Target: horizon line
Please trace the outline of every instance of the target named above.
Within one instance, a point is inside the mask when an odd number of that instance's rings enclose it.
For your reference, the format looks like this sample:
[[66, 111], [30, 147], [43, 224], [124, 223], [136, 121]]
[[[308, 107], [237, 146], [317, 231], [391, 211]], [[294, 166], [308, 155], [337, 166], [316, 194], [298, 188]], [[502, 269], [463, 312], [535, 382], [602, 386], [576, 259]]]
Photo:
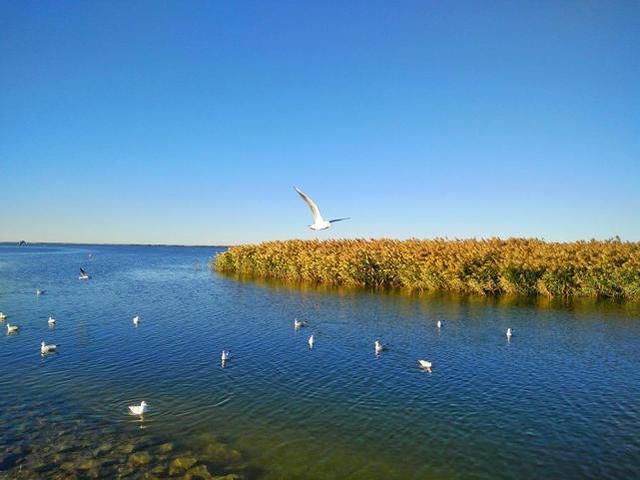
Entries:
[[[93, 246], [147, 246], [170, 247], [193, 247], [204, 248], [229, 247], [234, 245], [219, 245], [197, 244], [148, 243], [120, 243], [90, 242], [76, 242], [54, 241], [25, 241], [27, 246], [30, 245], [70, 245]], [[0, 245], [11, 245], [18, 246], [22, 240], [17, 241], [0, 241]]]
[[503, 240], [517, 239], [524, 240], [534, 240], [551, 243], [604, 242], [640, 243], [640, 240], [624, 240], [620, 236], [616, 235], [605, 239], [598, 239], [594, 237], [588, 239], [566, 240], [547, 240], [543, 237], [520, 237], [516, 236], [502, 237], [497, 236], [483, 237], [436, 237], [427, 238], [411, 237], [403, 239], [388, 237], [381, 237], [377, 238], [369, 237], [343, 238], [328, 238], [324, 239], [312, 238], [303, 239], [297, 238], [264, 240], [257, 242], [250, 242], [223, 244], [194, 244], [162, 243], [96, 242], [40, 241], [29, 241], [23, 240], [11, 241], [8, 240], [0, 241], [0, 245], [18, 245], [23, 241], [28, 245], [56, 245], [105, 246], [138, 246], [161, 247], [182, 247], [205, 248], [229, 248], [234, 246], [259, 244], [269, 242], [299, 240], [305, 241], [348, 240], [395, 240], [399, 241], [416, 240], [443, 240], [448, 241], [481, 240], [490, 240], [494, 239]]

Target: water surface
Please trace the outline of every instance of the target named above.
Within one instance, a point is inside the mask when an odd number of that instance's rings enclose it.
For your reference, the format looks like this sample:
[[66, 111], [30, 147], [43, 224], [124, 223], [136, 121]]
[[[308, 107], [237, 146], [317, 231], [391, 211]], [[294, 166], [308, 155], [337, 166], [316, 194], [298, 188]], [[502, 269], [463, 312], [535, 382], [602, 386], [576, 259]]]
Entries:
[[[21, 330], [17, 335], [0, 334], [0, 453], [0, 475], [18, 478], [108, 476], [162, 478], [203, 467], [212, 474], [234, 473], [240, 478], [289, 479], [363, 479], [640, 478], [640, 314], [636, 305], [589, 302], [566, 304], [440, 296], [411, 296], [367, 291], [290, 287], [264, 282], [240, 281], [211, 272], [206, 264], [216, 248], [34, 245], [26, 247], [0, 246], [0, 307]], [[145, 399], [151, 408], [143, 420], [127, 415], [127, 406]], [[41, 357], [38, 346], [41, 340], [61, 344], [58, 354]], [[418, 369], [417, 360], [425, 357], [435, 364], [431, 374]], [[78, 281], [78, 266], [84, 266], [94, 277], [88, 282]], [[374, 354], [373, 342], [377, 339], [389, 347], [379, 357]], [[222, 349], [231, 350], [232, 358], [223, 369], [219, 359]], [[308, 321], [308, 326], [294, 332], [293, 318]], [[59, 321], [53, 330], [46, 325], [50, 313]], [[503, 333], [509, 325], [515, 332], [509, 343]], [[306, 341], [312, 332], [317, 340], [312, 351]], [[134, 328], [130, 318], [140, 314], [140, 327]], [[191, 457], [183, 469], [175, 461]], [[35, 288], [45, 288], [46, 295], [35, 296]], [[435, 325], [439, 319], [445, 324], [439, 332]]]

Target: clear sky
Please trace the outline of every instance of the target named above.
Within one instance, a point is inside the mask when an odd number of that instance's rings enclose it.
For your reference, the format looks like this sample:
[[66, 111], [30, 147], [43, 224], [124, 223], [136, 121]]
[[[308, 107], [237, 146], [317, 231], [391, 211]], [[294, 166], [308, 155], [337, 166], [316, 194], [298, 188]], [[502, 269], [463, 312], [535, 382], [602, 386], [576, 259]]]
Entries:
[[139, 243], [227, 244], [290, 238], [314, 238], [309, 211], [291, 188], [296, 184], [317, 201], [326, 218], [352, 216], [318, 237], [452, 237], [523, 236], [559, 240], [620, 237], [640, 241], [640, 1], [315, 1], [165, 1], [53, 2], [0, 0], [0, 240]]

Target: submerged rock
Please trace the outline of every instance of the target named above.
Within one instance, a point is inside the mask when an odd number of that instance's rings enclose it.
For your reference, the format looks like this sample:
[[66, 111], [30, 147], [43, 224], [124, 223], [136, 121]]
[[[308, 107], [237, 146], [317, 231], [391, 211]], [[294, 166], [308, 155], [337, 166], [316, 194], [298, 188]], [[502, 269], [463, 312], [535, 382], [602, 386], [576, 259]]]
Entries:
[[168, 464], [159, 464], [152, 468], [150, 472], [151, 473], [155, 475], [162, 476], [164, 475], [168, 468]]
[[134, 466], [138, 466], [145, 465], [149, 464], [151, 460], [151, 455], [147, 452], [138, 452], [130, 455], [128, 459], [128, 463]]
[[83, 470], [89, 470], [97, 468], [98, 463], [95, 459], [91, 458], [87, 459], [81, 459], [79, 463], [75, 466], [76, 469]]
[[179, 474], [187, 470], [191, 467], [197, 463], [197, 459], [193, 457], [189, 456], [177, 457], [170, 465], [169, 468], [169, 475], [174, 475]]
[[213, 477], [209, 472], [206, 466], [201, 464], [191, 468], [184, 474], [183, 480], [211, 480]]
[[123, 466], [121, 465], [117, 470], [119, 478], [120, 477], [126, 477], [135, 473], [136, 469], [130, 466]]
[[128, 443], [121, 446], [119, 449], [120, 452], [128, 454], [132, 453], [134, 450], [134, 446], [132, 443]]
[[38, 474], [42, 474], [50, 471], [56, 469], [57, 465], [53, 463], [49, 463], [43, 462], [38, 464], [31, 467], [29, 468]]
[[229, 448], [223, 444], [209, 444], [206, 451], [206, 460], [213, 464], [222, 465], [227, 465], [239, 463], [242, 459], [240, 452], [234, 449]]
[[110, 443], [104, 443], [99, 446], [93, 451], [94, 456], [99, 456], [104, 455], [108, 453], [113, 449], [113, 445]]
[[190, 439], [193, 450], [183, 450], [167, 438], [144, 433], [126, 431], [108, 426], [85, 425], [85, 423], [67, 424], [58, 429], [47, 423], [45, 428], [27, 432], [22, 436], [12, 433], [6, 437], [11, 440], [4, 451], [0, 450], [0, 479], [42, 480], [77, 480], [110, 478], [158, 480], [171, 478], [191, 480], [235, 480], [243, 478], [246, 466], [239, 451], [232, 449], [211, 434], [207, 433]]
[[158, 447], [158, 451], [161, 453], [168, 453], [174, 450], [174, 446], [173, 443], [169, 442], [163, 444]]
[[97, 468], [93, 468], [83, 473], [85, 477], [85, 478], [96, 479], [101, 478], [101, 476]]
[[60, 469], [70, 472], [74, 470], [75, 470], [75, 465], [74, 463], [70, 461], [66, 461], [60, 465]]
[[60, 473], [56, 473], [49, 477], [52, 480], [76, 480], [78, 479], [78, 475], [74, 472], [58, 472]]

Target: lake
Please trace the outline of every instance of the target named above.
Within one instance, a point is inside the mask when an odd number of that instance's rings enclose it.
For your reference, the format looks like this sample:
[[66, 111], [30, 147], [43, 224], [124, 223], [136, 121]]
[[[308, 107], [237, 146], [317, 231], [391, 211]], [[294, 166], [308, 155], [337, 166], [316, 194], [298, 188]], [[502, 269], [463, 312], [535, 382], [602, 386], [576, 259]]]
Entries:
[[[10, 315], [4, 323], [19, 324], [19, 333], [8, 335], [3, 324], [0, 344], [0, 478], [207, 478], [211, 475], [256, 479], [411, 479], [640, 478], [640, 306], [592, 301], [559, 302], [390, 293], [295, 286], [225, 277], [208, 269], [208, 260], [223, 248], [187, 247], [32, 245], [25, 247], [2, 245], [0, 249], [0, 310]], [[127, 414], [127, 407], [145, 400], [150, 408], [143, 418]], [[42, 340], [60, 345], [58, 353], [42, 356], [38, 348]], [[429, 359], [434, 365], [431, 373], [419, 369], [417, 359]], [[376, 357], [372, 343], [377, 339], [389, 347]], [[93, 276], [89, 281], [77, 280], [80, 265]], [[223, 348], [232, 354], [224, 369], [219, 357]], [[294, 318], [307, 322], [307, 327], [294, 331]], [[46, 325], [49, 314], [58, 319], [54, 329]], [[504, 334], [508, 326], [515, 332], [510, 342]], [[312, 333], [316, 341], [312, 351], [307, 342]], [[139, 327], [133, 327], [132, 316], [140, 315]], [[45, 295], [35, 296], [36, 288], [45, 289]]]

